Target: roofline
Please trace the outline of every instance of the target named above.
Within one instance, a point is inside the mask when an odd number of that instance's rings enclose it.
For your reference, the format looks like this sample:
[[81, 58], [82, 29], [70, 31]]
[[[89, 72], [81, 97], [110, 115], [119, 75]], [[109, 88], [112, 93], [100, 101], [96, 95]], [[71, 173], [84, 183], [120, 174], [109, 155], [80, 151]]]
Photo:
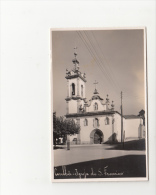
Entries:
[[80, 77], [84, 82], [87, 82], [87, 80], [80, 75], [79, 74], [75, 75], [72, 75], [64, 77], [67, 79], [71, 79]]
[[[73, 117], [83, 117], [90, 116], [105, 115], [110, 115], [115, 114], [115, 113], [120, 115], [121, 117], [121, 113], [120, 113], [117, 111], [110, 110], [108, 111], [101, 111], [91, 112], [77, 113], [66, 114], [65, 116], [68, 118]], [[126, 118], [126, 115], [122, 117], [125, 119], [138, 119], [143, 118], [138, 116], [137, 115], [133, 117], [133, 116], [130, 118]]]
[[133, 116], [129, 117], [124, 116], [125, 119], [139, 119], [143, 117], [140, 117], [136, 115], [137, 116]]
[[84, 100], [86, 99], [79, 96], [75, 96], [77, 97], [71, 96], [73, 97], [69, 97], [65, 98], [66, 101], [75, 100]]
[[64, 115], [68, 118], [73, 117], [79, 117], [89, 116], [93, 116], [97, 115], [95, 116], [100, 115], [111, 115], [116, 113], [116, 111], [100, 111], [96, 112], [90, 112], [78, 113], [68, 114]]

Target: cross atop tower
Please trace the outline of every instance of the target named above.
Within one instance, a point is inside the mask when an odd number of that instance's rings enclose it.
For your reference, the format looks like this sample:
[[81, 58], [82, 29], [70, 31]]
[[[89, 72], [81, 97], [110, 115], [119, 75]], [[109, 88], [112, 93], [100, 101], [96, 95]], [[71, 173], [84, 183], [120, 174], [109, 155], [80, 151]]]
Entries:
[[99, 83], [95, 81], [97, 80], [94, 81], [96, 82], [92, 84], [95, 84], [95, 89], [94, 94], [98, 94], [98, 90], [97, 92], [96, 85]]
[[95, 90], [96, 88], [96, 84], [98, 84], [98, 81], [97, 83], [95, 79], [95, 83], [92, 84], [95, 84]]

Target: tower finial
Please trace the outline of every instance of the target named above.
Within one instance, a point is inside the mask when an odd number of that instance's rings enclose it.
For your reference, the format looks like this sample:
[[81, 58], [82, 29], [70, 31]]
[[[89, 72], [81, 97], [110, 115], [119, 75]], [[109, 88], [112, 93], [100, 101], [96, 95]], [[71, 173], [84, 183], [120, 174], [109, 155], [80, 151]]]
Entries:
[[111, 108], [112, 106], [112, 110], [113, 110], [115, 105], [114, 106], [114, 101], [112, 101]]
[[107, 93], [106, 103], [109, 104], [109, 96], [108, 98], [109, 95]]
[[92, 84], [95, 84], [95, 89], [94, 94], [98, 94], [98, 92], [96, 88], [96, 84], [98, 84], [98, 81], [97, 83], [95, 79], [95, 83]]
[[74, 52], [75, 58], [76, 60], [77, 52], [77, 47], [74, 47]]
[[95, 90], [96, 88], [96, 84], [98, 84], [98, 81], [97, 83], [95, 79], [95, 83], [92, 84], [95, 84]]
[[77, 47], [74, 47], [74, 51], [75, 49], [74, 54], [75, 57], [72, 61], [74, 65], [74, 71], [79, 71], [79, 62], [76, 57], [77, 56], [77, 52], [76, 51]]

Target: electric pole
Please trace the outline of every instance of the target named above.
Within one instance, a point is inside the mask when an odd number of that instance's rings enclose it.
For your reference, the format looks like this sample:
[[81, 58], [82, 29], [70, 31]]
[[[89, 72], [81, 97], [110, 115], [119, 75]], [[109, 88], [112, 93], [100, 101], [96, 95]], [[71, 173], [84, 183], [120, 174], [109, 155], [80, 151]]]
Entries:
[[122, 101], [122, 97], [123, 99], [122, 94], [122, 90], [121, 93], [121, 142], [123, 142], [123, 114]]

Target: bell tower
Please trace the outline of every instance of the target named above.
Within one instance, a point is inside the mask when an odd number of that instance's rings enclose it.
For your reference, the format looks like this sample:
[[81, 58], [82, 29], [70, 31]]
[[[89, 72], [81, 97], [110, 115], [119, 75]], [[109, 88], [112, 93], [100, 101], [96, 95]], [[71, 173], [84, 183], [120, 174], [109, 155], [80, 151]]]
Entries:
[[76, 49], [78, 48], [74, 48], [75, 50], [74, 54], [74, 58], [72, 61], [74, 66], [72, 70], [70, 72], [67, 68], [66, 71], [66, 77], [65, 77], [67, 80], [67, 95], [66, 100], [65, 98], [67, 104], [67, 108], [66, 113], [68, 114], [75, 113], [79, 113], [79, 111], [83, 109], [85, 97], [85, 89], [86, 77], [85, 73], [81, 73], [80, 71], [79, 62], [77, 59], [77, 54]]

